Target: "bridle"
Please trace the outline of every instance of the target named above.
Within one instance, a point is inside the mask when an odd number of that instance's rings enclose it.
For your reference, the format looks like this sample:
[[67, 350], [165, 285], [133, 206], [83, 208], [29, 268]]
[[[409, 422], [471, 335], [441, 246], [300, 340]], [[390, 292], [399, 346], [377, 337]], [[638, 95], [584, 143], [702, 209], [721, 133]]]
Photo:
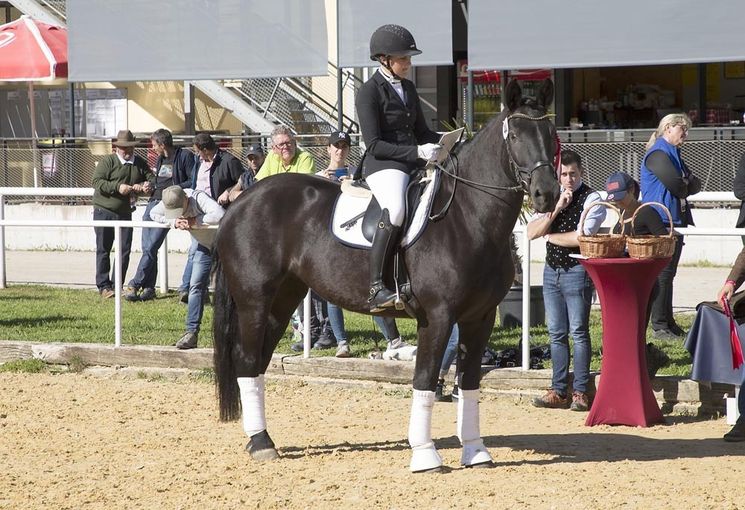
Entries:
[[514, 118], [520, 118], [535, 121], [543, 121], [555, 116], [555, 114], [546, 113], [546, 114], [536, 117], [521, 113], [516, 112], [511, 114], [504, 119], [502, 132], [511, 168], [514, 174], [515, 180], [519, 183], [523, 191], [528, 192], [533, 173], [540, 168], [547, 166], [553, 169], [553, 163], [545, 160], [539, 160], [529, 167], [523, 167], [517, 164], [513, 155], [509, 138], [509, 121]]
[[533, 172], [545, 166], [553, 169], [553, 163], [545, 160], [539, 160], [529, 167], [523, 167], [517, 164], [512, 153], [509, 137], [509, 121], [514, 118], [520, 118], [535, 121], [544, 121], [556, 115], [548, 113], [535, 117], [522, 113], [516, 112], [507, 116], [503, 121], [503, 128], [502, 132], [509, 161], [517, 185], [511, 186], [500, 186], [482, 183], [461, 177], [457, 174], [458, 164], [457, 155], [449, 155], [448, 158], [454, 171], [452, 172], [439, 163], [434, 166], [442, 172], [452, 178], [455, 182], [448, 200], [439, 213], [430, 216], [430, 220], [437, 221], [444, 217], [454, 198], [458, 181], [479, 188], [493, 190], [529, 193], [529, 187]]

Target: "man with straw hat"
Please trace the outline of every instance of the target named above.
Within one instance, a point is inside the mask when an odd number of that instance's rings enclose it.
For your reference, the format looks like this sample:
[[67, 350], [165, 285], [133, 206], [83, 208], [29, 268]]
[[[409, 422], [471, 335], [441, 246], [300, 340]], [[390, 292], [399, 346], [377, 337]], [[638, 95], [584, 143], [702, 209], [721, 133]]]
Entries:
[[[132, 199], [138, 194], [152, 192], [155, 177], [150, 170], [145, 159], [133, 153], [138, 142], [130, 130], [121, 130], [112, 142], [113, 153], [103, 158], [96, 167], [92, 182], [94, 190], [93, 203], [93, 219], [104, 221], [130, 221], [132, 216]], [[110, 253], [114, 240], [114, 227], [94, 227], [96, 239], [96, 285], [102, 298], [112, 298], [115, 294], [113, 289], [115, 278], [114, 273], [109, 274], [111, 266]], [[128, 266], [133, 232], [133, 228], [121, 228], [121, 275], [124, 280]]]

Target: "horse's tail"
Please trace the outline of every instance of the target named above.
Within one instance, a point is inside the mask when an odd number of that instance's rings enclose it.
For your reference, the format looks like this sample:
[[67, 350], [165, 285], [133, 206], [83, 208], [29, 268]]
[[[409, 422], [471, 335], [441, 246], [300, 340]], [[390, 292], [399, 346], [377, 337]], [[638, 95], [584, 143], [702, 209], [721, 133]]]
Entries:
[[214, 368], [221, 421], [230, 421], [239, 419], [241, 414], [240, 396], [235, 367], [232, 355], [235, 341], [238, 337], [238, 322], [235, 310], [235, 303], [228, 290], [225, 277], [219, 255], [216, 248], [213, 252], [213, 274], [215, 278], [215, 287], [213, 311]]

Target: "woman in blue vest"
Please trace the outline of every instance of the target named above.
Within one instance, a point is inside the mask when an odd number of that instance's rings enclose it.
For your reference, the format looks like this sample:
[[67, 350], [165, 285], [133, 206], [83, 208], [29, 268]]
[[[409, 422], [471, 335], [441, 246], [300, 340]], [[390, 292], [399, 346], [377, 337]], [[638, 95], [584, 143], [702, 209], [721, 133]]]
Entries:
[[[682, 159], [680, 148], [687, 136], [692, 121], [687, 115], [680, 113], [664, 116], [646, 146], [647, 151], [642, 161], [640, 182], [642, 202], [659, 202], [665, 205], [670, 211], [674, 227], [684, 227], [694, 224], [686, 197], [698, 193], [701, 189], [701, 182], [689, 169]], [[683, 337], [685, 333], [676, 323], [672, 312], [673, 289], [673, 281], [684, 245], [683, 236], [676, 236], [676, 247], [670, 262], [662, 271], [658, 277], [659, 293], [653, 301], [651, 309], [651, 322], [655, 338], [670, 339]], [[657, 210], [666, 226], [669, 220], [663, 210]]]

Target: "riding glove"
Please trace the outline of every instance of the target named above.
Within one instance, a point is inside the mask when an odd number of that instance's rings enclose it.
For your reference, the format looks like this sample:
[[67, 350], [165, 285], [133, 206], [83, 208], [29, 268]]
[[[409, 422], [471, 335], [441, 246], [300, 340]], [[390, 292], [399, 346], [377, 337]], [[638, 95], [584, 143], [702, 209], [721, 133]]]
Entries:
[[434, 159], [438, 153], [441, 148], [441, 145], [432, 143], [428, 143], [423, 145], [419, 145], [417, 148], [418, 157], [424, 160], [428, 161]]

